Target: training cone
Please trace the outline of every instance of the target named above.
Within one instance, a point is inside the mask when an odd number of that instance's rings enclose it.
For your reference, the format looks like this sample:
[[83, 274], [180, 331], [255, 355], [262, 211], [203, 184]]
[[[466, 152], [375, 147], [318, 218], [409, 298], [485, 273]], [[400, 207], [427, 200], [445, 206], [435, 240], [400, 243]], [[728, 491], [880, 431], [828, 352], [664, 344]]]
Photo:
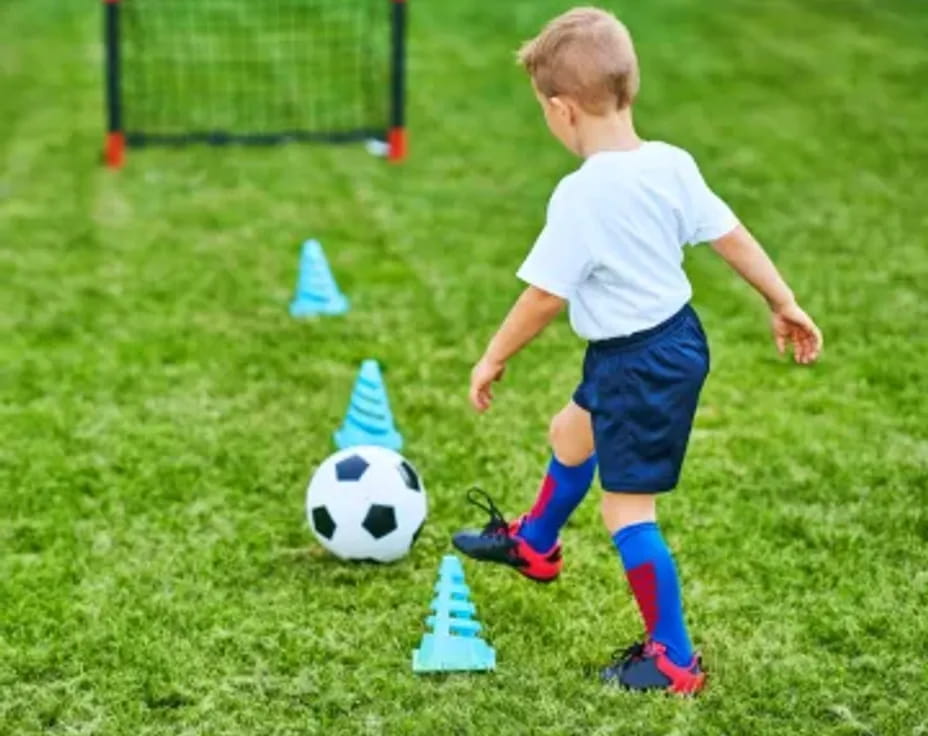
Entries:
[[403, 447], [403, 438], [395, 427], [379, 365], [376, 360], [365, 360], [362, 364], [353, 389], [348, 410], [343, 424], [334, 435], [334, 442], [339, 449], [362, 445], [375, 445], [398, 451]]
[[476, 608], [469, 600], [470, 592], [465, 580], [460, 560], [455, 555], [446, 555], [442, 560], [439, 570], [438, 581], [434, 587], [435, 595], [430, 606], [432, 613], [425, 621], [430, 631], [424, 634], [419, 648], [413, 651], [412, 662], [413, 672], [420, 673], [463, 671], [487, 671], [495, 669], [496, 659], [494, 649], [478, 636], [482, 627], [475, 618]]
[[339, 290], [320, 243], [315, 240], [307, 240], [302, 247], [295, 296], [290, 305], [290, 314], [295, 317], [306, 317], [320, 315], [340, 315], [348, 312], [349, 304], [347, 299]]

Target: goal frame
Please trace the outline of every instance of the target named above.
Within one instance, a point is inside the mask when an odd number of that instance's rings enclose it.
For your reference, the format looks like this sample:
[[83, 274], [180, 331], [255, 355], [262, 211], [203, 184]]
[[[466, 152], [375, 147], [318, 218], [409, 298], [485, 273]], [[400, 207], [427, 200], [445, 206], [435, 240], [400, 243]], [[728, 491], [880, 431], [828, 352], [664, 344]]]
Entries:
[[104, 15], [103, 31], [106, 120], [107, 125], [103, 156], [105, 164], [111, 168], [120, 168], [125, 164], [127, 147], [163, 144], [205, 143], [216, 145], [230, 143], [265, 145], [296, 141], [337, 143], [364, 139], [377, 134], [384, 136], [387, 146], [387, 159], [392, 162], [403, 161], [407, 154], [407, 135], [405, 123], [406, 87], [406, 56], [408, 15], [407, 0], [382, 0], [389, 4], [390, 32], [388, 108], [388, 123], [386, 129], [375, 133], [352, 131], [331, 133], [291, 130], [274, 133], [248, 134], [220, 132], [159, 135], [125, 131], [123, 121], [122, 61], [121, 38], [121, 6], [124, 0], [102, 0]]

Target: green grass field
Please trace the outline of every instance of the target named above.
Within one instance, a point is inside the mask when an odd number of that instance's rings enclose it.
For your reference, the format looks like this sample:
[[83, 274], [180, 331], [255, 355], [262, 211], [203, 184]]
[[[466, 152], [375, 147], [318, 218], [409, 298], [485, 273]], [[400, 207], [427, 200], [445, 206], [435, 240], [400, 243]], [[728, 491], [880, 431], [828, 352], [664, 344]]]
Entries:
[[[479, 519], [463, 495], [479, 482], [513, 513], [530, 503], [545, 459], [546, 419], [565, 402], [578, 377], [582, 346], [562, 321], [514, 363], [491, 414], [477, 418], [464, 403], [469, 366], [520, 287], [512, 274], [540, 226], [551, 187], [577, 163], [549, 139], [512, 51], [566, 3], [555, 1], [414, 3], [410, 65], [412, 158], [401, 168], [392, 168], [355, 147], [197, 148], [138, 152], [121, 174], [98, 167], [102, 122], [98, 7], [91, 3], [7, 0], [0, 13], [0, 734], [190, 734], [928, 734], [928, 251], [928, 97], [928, 10], [905, 0], [656, 1], [612, 3], [636, 36], [644, 72], [638, 119], [644, 136], [669, 140], [693, 150], [707, 177], [763, 240], [826, 333], [826, 357], [810, 370], [776, 359], [760, 302], [708, 249], [692, 249], [688, 263], [714, 359], [681, 487], [662, 502], [663, 523], [681, 567], [692, 630], [713, 677], [705, 694], [691, 701], [603, 690], [594, 669], [640, 632], [637, 615], [592, 494], [565, 532], [567, 568], [556, 586], [531, 586], [507, 570], [467, 565], [468, 580], [500, 664], [495, 675], [418, 678], [409, 670], [438, 563], [453, 529]], [[316, 545], [304, 519], [303, 492], [312, 470], [329, 452], [359, 360], [381, 359], [401, 428], [430, 493], [431, 519], [410, 558], [391, 567], [339, 564]], [[355, 308], [346, 318], [298, 324], [286, 315], [300, 240], [320, 237]]]

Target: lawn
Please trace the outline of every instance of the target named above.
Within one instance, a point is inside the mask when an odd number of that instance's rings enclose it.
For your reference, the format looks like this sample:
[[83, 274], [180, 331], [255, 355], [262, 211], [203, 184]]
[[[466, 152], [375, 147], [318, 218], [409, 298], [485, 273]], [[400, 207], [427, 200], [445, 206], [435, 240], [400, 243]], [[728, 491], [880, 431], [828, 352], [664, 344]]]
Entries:
[[[693, 701], [604, 690], [593, 674], [612, 651], [639, 635], [639, 621], [592, 494], [565, 531], [567, 566], [557, 585], [533, 587], [507, 570], [466, 565], [468, 581], [500, 666], [495, 674], [421, 678], [409, 671], [438, 563], [456, 527], [481, 520], [463, 496], [477, 482], [513, 514], [530, 503], [545, 459], [545, 424], [574, 388], [583, 346], [562, 321], [514, 363], [492, 412], [477, 418], [464, 403], [468, 369], [520, 287], [512, 274], [539, 228], [550, 189], [576, 162], [549, 139], [512, 50], [566, 3], [553, 0], [411, 4], [411, 159], [398, 169], [370, 157], [359, 147], [193, 148], [135, 152], [119, 174], [98, 167], [102, 130], [99, 10], [93, 3], [7, 0], [0, 13], [0, 734], [128, 735], [259, 734], [928, 734], [928, 204], [928, 14], [919, 2], [846, 0], [658, 0], [609, 4], [630, 23], [644, 68], [638, 121], [643, 135], [684, 145], [699, 158], [706, 176], [765, 243], [826, 335], [826, 357], [810, 370], [776, 359], [762, 306], [709, 249], [691, 249], [687, 262], [714, 354], [682, 484], [661, 505], [663, 524], [680, 562], [692, 631], [712, 673], [709, 689]], [[358, 364], [366, 356], [382, 361], [397, 419], [430, 493], [430, 521], [409, 559], [389, 567], [337, 563], [316, 545], [304, 519], [303, 492], [312, 470], [329, 452]], [[287, 316], [299, 243], [310, 236], [321, 239], [354, 310], [343, 318], [301, 323]]]

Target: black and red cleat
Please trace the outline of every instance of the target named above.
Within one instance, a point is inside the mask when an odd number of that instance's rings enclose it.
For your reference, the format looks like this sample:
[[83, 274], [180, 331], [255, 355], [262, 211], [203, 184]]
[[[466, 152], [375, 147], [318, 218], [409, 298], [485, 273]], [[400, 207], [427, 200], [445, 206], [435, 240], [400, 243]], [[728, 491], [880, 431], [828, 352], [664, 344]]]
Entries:
[[686, 695], [694, 695], [704, 688], [706, 676], [701, 667], [699, 655], [694, 655], [692, 662], [686, 667], [679, 666], [672, 662], [667, 655], [665, 646], [653, 640], [633, 645], [615, 655], [615, 661], [602, 671], [601, 676], [604, 682], [618, 685], [626, 689], [639, 691], [652, 690], [664, 690], [671, 693]]
[[468, 501], [489, 514], [491, 519], [482, 530], [465, 530], [454, 534], [452, 540], [454, 547], [467, 556], [477, 560], [501, 563], [513, 567], [526, 577], [537, 582], [551, 582], [558, 577], [563, 563], [560, 542], [556, 542], [548, 551], [540, 552], [531, 547], [519, 534], [523, 517], [511, 523], [507, 522], [490, 497], [480, 489], [475, 488], [468, 492]]

